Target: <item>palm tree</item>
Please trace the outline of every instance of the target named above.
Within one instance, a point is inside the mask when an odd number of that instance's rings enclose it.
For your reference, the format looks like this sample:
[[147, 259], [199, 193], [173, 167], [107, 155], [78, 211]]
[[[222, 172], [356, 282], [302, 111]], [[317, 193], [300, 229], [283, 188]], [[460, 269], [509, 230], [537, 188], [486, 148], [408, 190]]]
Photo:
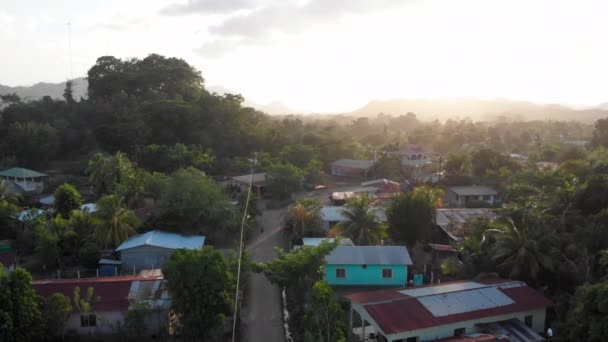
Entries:
[[346, 205], [346, 209], [341, 212], [346, 219], [345, 221], [341, 222], [337, 225], [339, 232], [357, 242], [357, 245], [371, 245], [378, 244], [382, 238], [386, 235], [386, 226], [378, 220], [375, 208], [372, 205], [372, 200], [367, 196], [362, 196], [352, 200]]
[[292, 235], [293, 240], [299, 240], [307, 234], [311, 232], [317, 232], [321, 230], [321, 205], [318, 200], [308, 199], [304, 199], [299, 201], [289, 210], [286, 222], [286, 231]]
[[97, 204], [99, 216], [102, 223], [97, 226], [95, 230], [95, 236], [98, 243], [105, 248], [111, 246], [115, 247], [127, 239], [131, 235], [135, 233], [135, 228], [139, 223], [133, 212], [125, 207], [124, 198], [113, 195], [108, 195], [101, 198]]
[[516, 226], [512, 219], [508, 218], [505, 223], [501, 228], [488, 230], [487, 233], [492, 233], [496, 241], [493, 250], [492, 260], [498, 263], [498, 269], [512, 278], [536, 282], [538, 281], [539, 274], [543, 271], [552, 271], [554, 266], [551, 248], [543, 241], [544, 235], [538, 229], [538, 224], [534, 228], [529, 224], [528, 215], [524, 214], [520, 227]]

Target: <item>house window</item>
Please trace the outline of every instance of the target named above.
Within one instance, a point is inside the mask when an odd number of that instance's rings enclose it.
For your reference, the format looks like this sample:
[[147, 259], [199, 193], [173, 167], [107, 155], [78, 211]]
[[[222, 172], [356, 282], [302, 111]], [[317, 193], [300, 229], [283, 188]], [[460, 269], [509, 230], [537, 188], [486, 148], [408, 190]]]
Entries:
[[86, 314], [80, 316], [81, 322], [81, 327], [92, 327], [96, 326], [96, 315], [94, 314]]
[[417, 336], [415, 337], [410, 337], [406, 339], [406, 342], [419, 342], [419, 337]]
[[490, 201], [491, 199], [491, 195], [483, 195], [483, 197], [482, 197], [484, 201]]
[[531, 328], [533, 323], [533, 316], [531, 315], [529, 315], [524, 317], [524, 321], [525, 325]]
[[454, 329], [454, 336], [457, 337], [461, 337], [465, 335], [465, 328], [457, 328], [459, 329]]
[[341, 279], [347, 278], [346, 277], [346, 270], [343, 268], [340, 268], [336, 269], [336, 278]]
[[392, 269], [388, 268], [384, 268], [386, 269], [382, 269], [382, 278], [387, 279], [393, 278], [392, 277]]

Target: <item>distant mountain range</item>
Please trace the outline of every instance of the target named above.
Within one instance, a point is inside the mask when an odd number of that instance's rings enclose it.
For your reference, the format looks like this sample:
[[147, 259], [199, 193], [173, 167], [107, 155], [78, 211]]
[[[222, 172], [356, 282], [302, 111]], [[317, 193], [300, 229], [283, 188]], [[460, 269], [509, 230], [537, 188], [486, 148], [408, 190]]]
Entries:
[[529, 102], [505, 100], [472, 100], [468, 99], [456, 100], [399, 99], [381, 101], [372, 101], [366, 105], [348, 114], [355, 116], [374, 117], [380, 113], [388, 115], [401, 115], [410, 112], [415, 113], [420, 120], [432, 120], [437, 119], [442, 120], [460, 118], [470, 118], [474, 120], [486, 120], [495, 119], [502, 116], [514, 120], [548, 120], [593, 122], [598, 119], [608, 117], [608, 103], [583, 109], [575, 109], [567, 106], [556, 104], [541, 105]]
[[[477, 100], [465, 99], [443, 100], [417, 99], [392, 99], [390, 100], [375, 100], [360, 108], [351, 112], [342, 114], [353, 116], [376, 117], [380, 112], [389, 115], [401, 115], [410, 112], [415, 113], [419, 119], [427, 121], [437, 119], [442, 120], [460, 118], [470, 118], [474, 120], [486, 120], [495, 119], [502, 116], [514, 120], [539, 120], [580, 121], [590, 123], [600, 118], [608, 117], [608, 102], [591, 107], [579, 109], [557, 104], [541, 105], [529, 102], [505, 100]], [[31, 100], [36, 100], [48, 95], [57, 99], [62, 98], [66, 82], [58, 83], [40, 83], [27, 87], [12, 87], [0, 85], [0, 95], [11, 93], [17, 93], [22, 99]], [[292, 114], [309, 114], [302, 111], [297, 111], [279, 102], [263, 105], [245, 100], [245, 105], [272, 115]], [[73, 80], [74, 84], [74, 98], [86, 97], [88, 83], [85, 78], [78, 78]], [[220, 86], [207, 86], [208, 90], [219, 94], [232, 93], [239, 93]]]
[[[27, 87], [21, 86], [13, 87], [5, 86], [0, 84], [0, 95], [15, 93], [25, 100], [37, 100], [45, 96], [49, 96], [55, 99], [63, 98], [63, 93], [65, 89], [65, 82], [57, 83], [45, 83], [41, 82]], [[88, 89], [88, 81], [84, 78], [77, 78], [71, 81], [74, 81], [73, 92], [74, 99], [79, 99], [81, 97], [85, 97]]]
[[[0, 83], [0, 95], [15, 93], [20, 96], [23, 100], [37, 100], [45, 96], [49, 96], [55, 99], [59, 99], [63, 98], [63, 94], [65, 87], [65, 82], [55, 83], [43, 83], [41, 82], [28, 87], [21, 86], [13, 87], [2, 85]], [[244, 105], [248, 106], [272, 115], [293, 113], [297, 112], [279, 102], [275, 102], [265, 105], [255, 103], [246, 100]], [[73, 80], [74, 84], [73, 91], [75, 98], [86, 97], [88, 86], [88, 82], [86, 78], [77, 78]], [[220, 86], [211, 86], [206, 89], [219, 94], [232, 93], [238, 93]]]

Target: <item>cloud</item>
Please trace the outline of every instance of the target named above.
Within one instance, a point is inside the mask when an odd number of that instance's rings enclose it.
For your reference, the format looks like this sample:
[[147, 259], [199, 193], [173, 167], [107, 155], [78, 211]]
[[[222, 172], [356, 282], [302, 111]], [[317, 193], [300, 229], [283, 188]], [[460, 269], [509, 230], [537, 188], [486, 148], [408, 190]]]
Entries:
[[196, 13], [229, 13], [245, 9], [251, 9], [256, 6], [256, 2], [253, 0], [189, 0], [185, 3], [174, 3], [162, 9], [160, 13], [164, 15], [184, 15]]
[[303, 4], [285, 0], [280, 0], [245, 14], [236, 15], [217, 25], [210, 27], [210, 32], [219, 36], [259, 37], [273, 32], [290, 33], [298, 33], [309, 27], [334, 21], [346, 15], [363, 14], [391, 9], [408, 2], [403, 0], [377, 0], [373, 1], [365, 0], [311, 0]]
[[[274, 34], [297, 34], [305, 31], [310, 27], [331, 23], [345, 16], [366, 14], [393, 9], [411, 1], [401, 0], [311, 0], [305, 2], [293, 0], [274, 0], [264, 5], [245, 12], [235, 13], [219, 24], [211, 26], [208, 29], [214, 39], [195, 51], [202, 55], [213, 58], [220, 56], [239, 47], [257, 45], [268, 43]], [[204, 3], [206, 8], [214, 1], [190, 0], [187, 6]], [[241, 0], [229, 0], [231, 7], [234, 11], [249, 8], [236, 6]]]

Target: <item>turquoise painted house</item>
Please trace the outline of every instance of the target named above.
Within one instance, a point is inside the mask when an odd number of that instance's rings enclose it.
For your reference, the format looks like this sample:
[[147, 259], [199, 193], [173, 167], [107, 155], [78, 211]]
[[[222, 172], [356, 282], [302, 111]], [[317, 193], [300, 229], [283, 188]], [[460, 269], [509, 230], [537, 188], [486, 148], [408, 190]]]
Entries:
[[389, 286], [393, 287], [398, 286], [405, 287], [407, 284], [407, 272], [408, 266], [412, 265], [412, 261], [406, 247], [402, 246], [337, 246], [327, 257], [326, 273], [323, 279], [333, 286]]

